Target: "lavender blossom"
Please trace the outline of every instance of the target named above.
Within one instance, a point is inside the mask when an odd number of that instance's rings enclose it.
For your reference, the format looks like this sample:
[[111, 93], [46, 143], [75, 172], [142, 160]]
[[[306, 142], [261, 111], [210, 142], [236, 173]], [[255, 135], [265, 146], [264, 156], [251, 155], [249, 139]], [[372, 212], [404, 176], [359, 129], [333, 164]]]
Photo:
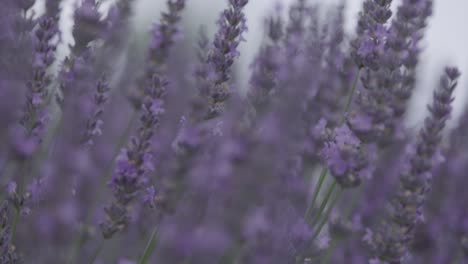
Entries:
[[47, 107], [49, 99], [48, 94], [48, 86], [51, 82], [51, 78], [48, 72], [47, 73], [48, 68], [54, 61], [56, 45], [52, 43], [53, 36], [56, 36], [57, 30], [56, 21], [52, 18], [43, 17], [39, 22], [37, 31], [35, 33], [35, 55], [33, 63], [33, 72], [32, 79], [27, 84], [28, 91], [26, 104], [24, 114], [20, 121], [21, 124], [25, 130], [25, 134], [36, 141], [38, 145], [42, 139], [47, 119], [48, 119]]
[[[305, 263], [465, 263], [468, 258], [468, 218], [465, 172], [468, 168], [467, 111], [444, 142], [441, 135], [451, 113], [453, 94], [459, 73], [454, 68], [447, 69], [419, 135], [415, 138], [412, 129], [405, 127], [403, 118], [416, 83], [425, 30], [432, 12], [433, 0], [403, 0], [392, 18], [391, 0], [365, 0], [354, 36], [345, 31], [345, 0], [335, 6], [298, 0], [290, 3], [285, 18], [279, 5], [267, 17], [259, 49], [254, 57], [248, 84], [234, 93], [234, 67], [246, 27], [247, 0], [229, 0], [217, 23], [218, 28], [213, 37], [201, 31], [198, 43], [193, 43], [190, 32], [181, 40], [182, 16], [187, 2], [183, 0], [166, 0], [160, 19], [147, 34], [147, 44], [134, 37], [144, 32], [132, 25], [139, 14], [136, 0], [78, 0], [74, 2], [72, 40], [64, 60], [54, 64], [56, 45], [62, 44], [56, 24], [64, 15], [66, 1], [45, 0], [45, 16], [34, 12], [41, 1], [21, 0], [4, 0], [0, 9], [0, 128], [0, 144], [8, 146], [0, 149], [0, 263], [159, 263], [207, 264], [228, 263], [264, 264]], [[185, 48], [195, 45], [197, 50], [194, 55]], [[109, 13], [100, 13], [108, 3]], [[321, 168], [320, 179], [313, 179]]]
[[363, 5], [363, 10], [359, 15], [357, 30], [358, 37], [351, 43], [353, 48], [352, 55], [356, 63], [360, 68], [365, 67], [374, 70], [378, 69], [378, 65], [379, 63], [378, 58], [384, 45], [387, 32], [385, 24], [392, 15], [390, 8], [391, 0], [366, 0]]
[[73, 53], [79, 54], [88, 47], [89, 43], [99, 38], [101, 38], [106, 26], [104, 22], [101, 18], [101, 15], [98, 10], [99, 6], [98, 2], [95, 0], [84, 0], [79, 7], [75, 9], [74, 16], [74, 20], [75, 22], [72, 33], [75, 41], [75, 45], [73, 47]]
[[168, 0], [167, 3], [168, 11], [162, 13], [162, 17], [160, 22], [154, 26], [149, 50], [149, 56], [152, 63], [159, 66], [163, 65], [166, 61], [169, 54], [170, 48], [174, 45], [177, 34], [180, 34], [178, 27], [178, 25], [181, 19], [181, 12], [185, 6], [185, 0]]
[[148, 86], [147, 82], [151, 82], [151, 78], [155, 73], [162, 74], [166, 65], [165, 65], [171, 49], [174, 45], [177, 34], [179, 34], [178, 23], [180, 23], [181, 17], [181, 13], [185, 6], [185, 0], [168, 0], [167, 3], [168, 11], [163, 13], [160, 22], [154, 25], [151, 35], [151, 39], [149, 46], [148, 58], [144, 76], [139, 79], [135, 90], [130, 91], [129, 98], [137, 110], [141, 106], [142, 99], [145, 95], [144, 87]]
[[87, 129], [85, 133], [83, 141], [87, 145], [93, 145], [93, 137], [102, 135], [101, 127], [103, 123], [101, 118], [103, 111], [103, 107], [108, 99], [108, 94], [110, 89], [105, 76], [102, 76], [98, 81], [96, 85], [96, 89], [95, 93], [93, 97], [95, 105], [95, 109], [90, 117], [87, 122]]
[[258, 56], [252, 65], [253, 71], [250, 81], [251, 87], [249, 91], [249, 97], [250, 103], [254, 106], [257, 111], [262, 111], [266, 106], [271, 92], [276, 85], [276, 75], [279, 65], [279, 55], [281, 51], [280, 49], [279, 42], [283, 34], [282, 24], [284, 24], [278, 14], [277, 15], [268, 19], [267, 22], [269, 42], [260, 48], [259, 54]]
[[394, 107], [395, 122], [399, 122], [404, 114], [406, 108], [407, 102], [411, 95], [415, 85], [416, 68], [418, 64], [421, 51], [420, 43], [424, 35], [424, 30], [427, 25], [427, 21], [432, 12], [433, 3], [429, 0], [425, 1], [405, 1], [397, 13], [398, 19], [394, 21], [394, 31], [399, 32], [398, 34], [401, 35], [400, 39], [407, 41], [403, 48], [403, 57], [402, 64], [405, 68], [400, 85], [395, 87], [393, 92], [395, 97]]
[[[324, 145], [320, 153], [325, 163], [330, 170], [331, 174], [335, 179], [343, 188], [356, 187], [365, 179], [369, 179], [373, 172], [373, 166], [371, 161], [372, 151], [371, 149], [365, 149], [360, 141], [349, 128], [346, 124], [341, 127], [335, 128], [333, 132], [322, 131], [327, 134]], [[325, 120], [321, 121], [323, 129], [325, 126]]]
[[219, 115], [223, 110], [225, 102], [230, 97], [230, 90], [229, 85], [230, 75], [229, 71], [233, 64], [235, 59], [239, 56], [237, 49], [240, 43], [243, 39], [241, 34], [247, 29], [246, 26], [245, 16], [243, 13], [243, 9], [247, 4], [249, 0], [229, 0], [229, 7], [223, 11], [218, 21], [219, 29], [214, 39], [212, 49], [207, 61], [211, 68], [214, 74], [213, 83], [210, 91], [209, 108], [206, 119], [210, 119]]
[[148, 174], [154, 170], [153, 162], [153, 156], [151, 152], [151, 140], [158, 125], [160, 120], [160, 116], [164, 113], [164, 98], [167, 82], [159, 77], [154, 75], [152, 86], [147, 88], [145, 100], [142, 106], [142, 112], [140, 120], [141, 124], [137, 135], [133, 137], [127, 147], [121, 150], [119, 157], [117, 159], [117, 167], [109, 184], [113, 192], [115, 200], [110, 206], [105, 208], [107, 219], [100, 225], [103, 236], [107, 239], [111, 238], [116, 232], [120, 231], [127, 226], [130, 220], [127, 207], [144, 188], [147, 181]]
[[446, 122], [450, 117], [452, 108], [451, 104], [453, 100], [452, 94], [457, 84], [457, 80], [460, 74], [456, 68], [446, 68], [445, 75], [441, 79], [441, 83], [439, 88], [434, 94], [433, 104], [428, 107], [430, 114], [426, 119], [424, 125], [419, 134], [416, 144], [411, 147], [408, 158], [409, 162], [408, 167], [403, 169], [400, 176], [400, 185], [397, 191], [396, 197], [389, 203], [388, 216], [378, 230], [373, 232], [369, 230], [364, 239], [368, 242], [372, 249], [376, 258], [382, 261], [393, 263], [401, 262], [409, 254], [408, 249], [409, 245], [414, 238], [415, 229], [424, 219], [422, 210], [428, 193], [431, 187], [432, 176], [431, 171], [433, 159], [437, 152], [439, 144], [441, 140], [441, 134]]

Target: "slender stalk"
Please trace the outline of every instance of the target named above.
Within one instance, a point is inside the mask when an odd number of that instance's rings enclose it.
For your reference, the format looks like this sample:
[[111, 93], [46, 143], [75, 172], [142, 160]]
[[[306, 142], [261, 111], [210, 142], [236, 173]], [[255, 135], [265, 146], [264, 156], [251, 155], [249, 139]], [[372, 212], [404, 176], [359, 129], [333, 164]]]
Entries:
[[157, 242], [158, 226], [155, 226], [148, 241], [142, 256], [141, 257], [138, 262], [138, 264], [146, 264], [153, 253]]
[[343, 190], [341, 187], [338, 192], [335, 196], [330, 205], [325, 213], [325, 215], [319, 225], [313, 236], [311, 241], [314, 241], [320, 233], [328, 218], [334, 206], [340, 197], [343, 192]]
[[322, 264], [328, 264], [330, 262], [332, 254], [336, 249], [341, 241], [343, 240], [341, 239], [333, 239], [330, 246], [329, 247], [325, 253], [325, 256], [323, 258]]
[[310, 216], [311, 216], [312, 210], [315, 204], [318, 197], [318, 195], [323, 184], [325, 179], [328, 172], [328, 168], [323, 166], [318, 183], [315, 188], [313, 198], [307, 209], [304, 217], [306, 221], [309, 220]]
[[102, 250], [104, 246], [104, 240], [101, 240], [100, 244], [99, 244], [97, 249], [96, 249], [91, 257], [90, 262], [89, 260], [89, 264], [94, 264], [94, 263], [96, 260], [98, 256]]
[[352, 102], [353, 101], [359, 79], [360, 78], [361, 68], [359, 68], [353, 81], [352, 87], [349, 95], [348, 96], [347, 102], [343, 114], [341, 123], [344, 123], [346, 119], [347, 115], [350, 110]]
[[9, 243], [10, 243], [11, 246], [14, 242], [15, 237], [17, 228], [18, 221], [19, 223], [20, 210], [19, 208], [15, 208], [15, 213], [12, 226], [11, 234]]
[[192, 257], [191, 256], [187, 256], [184, 260], [182, 264], [190, 264], [192, 259]]
[[319, 210], [317, 214], [314, 218], [312, 222], [312, 226], [314, 226], [319, 220], [332, 195], [337, 185], [337, 183], [338, 182], [334, 181], [333, 182], [330, 186], [326, 195], [320, 206]]
[[[29, 162], [27, 161], [22, 161], [20, 164], [20, 175], [17, 187], [17, 193], [22, 196], [25, 186], [25, 177], [27, 174], [29, 166]], [[13, 244], [15, 236], [16, 236], [17, 225], [19, 221], [21, 208], [17, 206], [15, 206], [15, 213], [12, 225], [12, 228], [10, 240], [10, 244]]]
[[462, 264], [463, 262], [463, 250], [459, 250], [457, 254], [453, 260], [452, 259], [451, 264]]
[[7, 184], [11, 179], [13, 172], [17, 169], [17, 165], [18, 165], [16, 161], [11, 160], [11, 157], [9, 161], [7, 161], [7, 162], [0, 173], [1, 177], [1, 179], [4, 179], [3, 184]]
[[[357, 206], [359, 200], [363, 193], [364, 193], [365, 188], [366, 187], [361, 185], [359, 188], [361, 188], [356, 192], [355, 192], [350, 206], [344, 216], [345, 219], [349, 219]], [[324, 259], [322, 263], [324, 264], [328, 264], [334, 251], [335, 251], [338, 246], [343, 240], [343, 239], [338, 238], [334, 237], [332, 240], [331, 245], [326, 251]]]

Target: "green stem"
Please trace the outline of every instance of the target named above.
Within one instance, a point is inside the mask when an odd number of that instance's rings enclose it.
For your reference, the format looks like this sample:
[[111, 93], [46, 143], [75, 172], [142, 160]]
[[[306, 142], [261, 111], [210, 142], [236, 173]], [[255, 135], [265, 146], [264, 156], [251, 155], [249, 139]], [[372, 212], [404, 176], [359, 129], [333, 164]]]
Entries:
[[338, 200], [341, 195], [343, 191], [343, 190], [341, 187], [338, 192], [332, 201], [325, 214], [323, 218], [313, 236], [311, 241], [313, 242], [317, 237], [320, 233], [328, 218], [334, 206]]
[[463, 252], [463, 250], [459, 250], [458, 254], [456, 256], [451, 262], [451, 264], [462, 264]]
[[190, 264], [192, 259], [192, 258], [193, 257], [189, 256], [185, 258], [182, 264]]
[[[364, 192], [365, 188], [366, 187], [362, 185], [358, 188], [361, 188], [356, 192], [355, 192], [350, 206], [344, 215], [344, 219], [349, 219], [357, 206], [358, 202], [360, 198]], [[338, 246], [343, 239], [341, 239], [334, 237], [331, 242], [332, 246], [329, 247], [326, 252], [323, 263], [328, 264], [331, 257], [331, 256]]]
[[320, 175], [319, 180], [316, 186], [314, 191], [314, 195], [312, 200], [307, 209], [304, 217], [306, 221], [308, 221], [311, 215], [312, 211], [317, 199], [321, 188], [323, 184], [325, 179], [328, 172], [328, 168], [327, 167], [323, 167]]
[[312, 226], [316, 224], [319, 220], [323, 212], [329, 201], [332, 196], [333, 192], [337, 186], [337, 182], [335, 181], [333, 181], [333, 182], [328, 190], [328, 191], [324, 199], [321, 204], [316, 216], [315, 216], [313, 221], [312, 222]]
[[96, 249], [91, 257], [90, 262], [89, 260], [89, 264], [94, 264], [94, 263], [96, 260], [98, 256], [102, 250], [102, 249], [104, 246], [104, 240], [101, 240], [100, 244], [99, 244], [97, 249]]
[[[27, 174], [29, 166], [29, 162], [27, 161], [22, 161], [20, 164], [20, 172], [18, 181], [17, 185], [17, 189], [16, 191], [19, 195], [23, 195], [24, 190], [25, 186], [25, 177]], [[10, 244], [14, 244], [14, 239], [16, 235], [17, 226], [19, 221], [21, 208], [17, 206], [15, 206], [15, 214], [12, 225], [12, 229], [10, 239]]]
[[0, 185], [7, 184], [11, 180], [13, 173], [17, 168], [17, 162], [10, 160], [9, 162], [8, 160], [4, 167], [0, 173], [1, 177], [1, 179], [3, 179], [5, 180], [1, 182]]
[[159, 227], [155, 226], [152, 232], [144, 251], [143, 254], [139, 260], [138, 264], [146, 264], [154, 251], [157, 241], [158, 228]]
[[329, 247], [325, 253], [325, 255], [322, 262], [320, 263], [325, 264], [326, 264], [330, 262], [332, 255], [332, 254], [336, 249], [341, 241], [341, 239], [333, 239]]
[[16, 233], [17, 225], [19, 221], [20, 211], [20, 209], [19, 208], [15, 208], [15, 213], [13, 222], [12, 227], [10, 239], [9, 243], [11, 244], [9, 245], [13, 245]]
[[345, 122], [346, 118], [347, 115], [350, 110], [352, 104], [359, 79], [360, 78], [361, 68], [359, 68], [353, 81], [352, 87], [349, 95], [348, 96], [347, 102], [344, 111], [344, 115], [343, 113], [341, 124], [342, 124]]

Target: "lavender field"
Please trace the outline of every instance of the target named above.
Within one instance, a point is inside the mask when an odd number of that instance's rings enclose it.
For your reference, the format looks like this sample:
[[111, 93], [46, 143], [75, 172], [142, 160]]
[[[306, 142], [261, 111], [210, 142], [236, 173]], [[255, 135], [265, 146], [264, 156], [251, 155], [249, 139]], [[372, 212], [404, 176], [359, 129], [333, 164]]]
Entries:
[[[364, 0], [357, 14], [355, 28], [349, 33], [346, 17], [350, 3], [343, 0], [332, 4], [305, 0], [292, 0], [290, 5], [276, 5], [260, 18], [262, 27], [254, 28], [259, 49], [244, 48], [248, 31], [247, 10], [256, 0], [219, 0], [220, 11], [215, 23], [201, 26], [194, 18], [187, 23], [192, 0], [159, 0], [158, 17], [147, 31], [134, 22], [141, 19], [137, 0], [100, 1], [96, 0], [65, 1], [45, 0], [42, 7], [34, 0], [0, 0], [0, 264], [390, 264], [468, 264], [468, 146], [468, 106], [461, 107], [461, 118], [454, 118], [454, 102], [464, 87], [460, 65], [438, 65], [437, 80], [428, 84], [422, 77], [435, 74], [423, 66], [428, 31], [438, 7], [433, 0]], [[419, 126], [407, 125], [416, 112], [414, 102], [431, 96], [427, 106], [415, 104], [423, 121]], [[247, 65], [241, 60], [242, 52], [254, 54]], [[64, 19], [70, 24], [70, 31], [63, 29]], [[430, 86], [421, 93], [415, 93], [422, 85]], [[214, 7], [207, 4], [205, 13]]]

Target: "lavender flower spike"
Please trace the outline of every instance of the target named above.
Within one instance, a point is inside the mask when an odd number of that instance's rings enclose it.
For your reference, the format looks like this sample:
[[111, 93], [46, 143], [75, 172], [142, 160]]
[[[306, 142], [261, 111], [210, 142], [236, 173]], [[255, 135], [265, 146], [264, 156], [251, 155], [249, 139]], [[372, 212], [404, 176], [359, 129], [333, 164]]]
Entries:
[[229, 0], [229, 7], [223, 11], [222, 15], [218, 21], [219, 29], [215, 37], [212, 50], [207, 62], [210, 66], [215, 76], [214, 78], [210, 96], [208, 113], [206, 119], [210, 119], [219, 115], [223, 110], [225, 101], [229, 98], [230, 94], [228, 82], [230, 79], [230, 70], [235, 60], [239, 55], [237, 48], [242, 40], [242, 33], [247, 29], [246, 24], [245, 16], [242, 9], [247, 5], [248, 0]]
[[150, 45], [150, 53], [149, 55], [152, 63], [160, 66], [165, 63], [166, 60], [169, 55], [169, 49], [173, 46], [174, 42], [174, 38], [179, 31], [178, 24], [181, 19], [180, 13], [184, 9], [185, 5], [185, 0], [168, 0], [167, 2], [168, 12], [163, 12], [162, 15], [161, 22], [155, 26], [153, 30], [152, 39]]
[[48, 103], [48, 93], [47, 88], [51, 81], [51, 79], [47, 71], [48, 67], [53, 63], [55, 55], [56, 45], [51, 42], [52, 38], [56, 35], [58, 31], [56, 21], [54, 18], [43, 17], [39, 22], [38, 28], [35, 34], [35, 57], [33, 63], [33, 79], [27, 82], [28, 93], [26, 97], [27, 99], [25, 112], [20, 122], [24, 128], [27, 136], [34, 139], [37, 145], [41, 140], [43, 132], [47, 118], [46, 107]]
[[167, 0], [166, 4], [168, 8], [168, 12], [162, 12], [160, 22], [154, 25], [151, 36], [151, 40], [149, 44], [148, 58], [144, 74], [141, 79], [138, 80], [137, 87], [129, 92], [128, 96], [134, 107], [136, 108], [140, 107], [145, 94], [144, 88], [150, 83], [155, 73], [162, 74], [165, 70], [166, 61], [175, 42], [175, 38], [179, 31], [178, 24], [181, 19], [181, 13], [185, 6], [185, 0]]
[[271, 16], [267, 21], [269, 43], [264, 44], [260, 49], [258, 56], [255, 60], [251, 67], [253, 72], [250, 81], [250, 89], [248, 93], [250, 104], [254, 107], [257, 112], [261, 111], [268, 103], [269, 95], [270, 93], [276, 85], [277, 81], [276, 74], [278, 71], [279, 65], [279, 56], [281, 49], [279, 44], [283, 36], [283, 22], [281, 18], [277, 13], [275, 16]]
[[363, 6], [363, 10], [359, 15], [358, 26], [357, 31], [358, 37], [351, 43], [353, 48], [352, 55], [356, 63], [360, 67], [366, 67], [374, 70], [378, 68], [378, 59], [380, 50], [383, 48], [385, 35], [387, 34], [385, 24], [391, 16], [392, 14], [390, 7], [392, 0], [366, 0]]
[[100, 3], [95, 0], [84, 0], [79, 7], [75, 10], [74, 17], [75, 24], [72, 32], [75, 42], [73, 49], [73, 53], [79, 54], [86, 49], [91, 42], [102, 37], [102, 34], [106, 28], [105, 22], [101, 19], [101, 15], [98, 9]]
[[167, 85], [166, 81], [155, 75], [152, 80], [153, 82], [146, 92], [147, 95], [142, 106], [141, 124], [137, 135], [132, 138], [127, 148], [122, 149], [120, 154], [117, 158], [117, 167], [112, 179], [109, 184], [112, 190], [115, 200], [110, 206], [105, 208], [107, 217], [106, 221], [100, 224], [101, 230], [103, 235], [106, 239], [110, 238], [117, 232], [125, 228], [130, 220], [127, 207], [144, 188], [146, 183], [148, 174], [154, 170], [153, 165], [153, 156], [151, 152], [151, 141], [155, 130], [159, 123], [160, 117], [164, 112], [163, 98], [165, 94], [165, 90]]
[[390, 203], [388, 207], [388, 216], [380, 227], [376, 232], [368, 231], [364, 239], [370, 246], [374, 253], [375, 259], [373, 261], [378, 263], [378, 260], [390, 263], [400, 263], [409, 253], [408, 247], [415, 235], [415, 229], [424, 219], [422, 210], [428, 193], [431, 187], [431, 172], [433, 160], [437, 153], [439, 144], [442, 138], [441, 134], [446, 122], [449, 118], [452, 110], [453, 92], [457, 84], [457, 80], [460, 74], [456, 68], [446, 68], [445, 75], [441, 79], [441, 84], [438, 90], [434, 93], [434, 97], [432, 105], [428, 106], [430, 116], [426, 118], [424, 126], [420, 131], [419, 136], [414, 147], [408, 157], [409, 163], [406, 169], [405, 167], [400, 176], [400, 184], [398, 188], [396, 196]]
[[108, 94], [110, 89], [109, 85], [105, 76], [103, 75], [98, 81], [96, 85], [96, 90], [93, 97], [94, 104], [95, 108], [91, 116], [88, 120], [86, 125], [87, 129], [85, 133], [83, 141], [85, 145], [89, 146], [93, 144], [93, 138], [102, 134], [101, 128], [100, 128], [103, 123], [101, 116], [103, 112], [103, 106], [106, 102], [108, 98]]

